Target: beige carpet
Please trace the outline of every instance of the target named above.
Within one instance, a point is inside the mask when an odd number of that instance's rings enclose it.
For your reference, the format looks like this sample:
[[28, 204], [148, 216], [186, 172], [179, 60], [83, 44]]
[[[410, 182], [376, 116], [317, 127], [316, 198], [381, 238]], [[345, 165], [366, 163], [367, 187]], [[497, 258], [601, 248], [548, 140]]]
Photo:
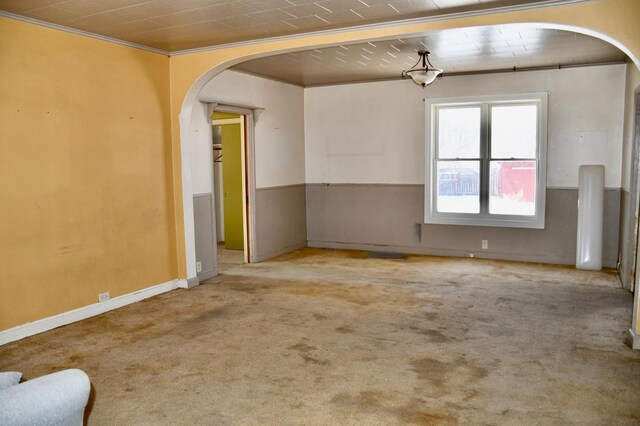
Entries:
[[0, 370], [21, 370], [30, 378], [73, 366], [87, 371], [94, 387], [88, 424], [142, 425], [211, 424], [327, 425], [450, 424], [638, 424], [640, 420], [640, 352], [629, 349], [626, 334], [630, 324], [632, 298], [611, 272], [593, 273], [567, 268], [518, 263], [416, 256], [405, 259], [376, 259], [359, 252], [305, 249], [261, 264], [245, 266], [229, 260], [222, 275], [190, 290], [178, 290], [90, 319], [0, 347]]

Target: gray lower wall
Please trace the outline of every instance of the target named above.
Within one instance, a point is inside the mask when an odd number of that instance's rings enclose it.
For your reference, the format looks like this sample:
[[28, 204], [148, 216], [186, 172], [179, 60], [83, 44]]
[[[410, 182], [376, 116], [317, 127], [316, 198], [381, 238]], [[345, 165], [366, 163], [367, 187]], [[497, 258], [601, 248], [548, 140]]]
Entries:
[[214, 246], [215, 236], [215, 228], [213, 214], [213, 201], [211, 193], [194, 195], [193, 199], [194, 211], [195, 246], [196, 258], [196, 262], [201, 262], [202, 266], [202, 271], [197, 275], [201, 276], [215, 274], [215, 250]]
[[[257, 262], [306, 246], [329, 247], [459, 256], [467, 256], [471, 251], [478, 257], [563, 264], [575, 264], [575, 254], [577, 206], [577, 189], [547, 189], [546, 224], [544, 230], [423, 224], [424, 185], [301, 184], [297, 185], [256, 189], [256, 232], [253, 259]], [[609, 189], [605, 193], [605, 220], [603, 250], [603, 264], [608, 267], [616, 267], [619, 250], [621, 254], [621, 277], [629, 277], [633, 261], [632, 238], [633, 220], [630, 216], [628, 191]], [[214, 270], [214, 236], [211, 193], [194, 196], [194, 212], [196, 231], [196, 259], [202, 262], [202, 275]], [[481, 250], [481, 239], [489, 240], [489, 250]]]
[[[253, 262], [258, 262], [307, 246], [306, 201], [306, 190], [304, 184], [296, 185], [256, 189], [256, 196], [254, 213], [256, 226], [256, 234], [254, 240]], [[215, 257], [216, 253], [215, 242], [215, 227], [213, 215], [213, 205], [212, 194], [198, 194], [193, 197], [194, 209], [195, 243], [196, 261], [202, 262], [202, 272], [198, 273], [198, 277], [202, 280], [216, 274], [215, 267]]]
[[[312, 184], [308, 184], [306, 196], [307, 202], [307, 237], [309, 246], [374, 250], [442, 255], [465, 256], [472, 252], [478, 257], [562, 264], [575, 264], [576, 245], [577, 189], [547, 189], [545, 230], [527, 229], [423, 224], [424, 185]], [[620, 207], [620, 190], [608, 188], [605, 192], [603, 263], [606, 267], [615, 267], [617, 262]], [[489, 240], [489, 250], [481, 250], [481, 239]]]
[[263, 261], [275, 256], [307, 246], [307, 231], [306, 192], [304, 184], [277, 187], [261, 188], [256, 189], [256, 207], [255, 212], [256, 228], [255, 244], [253, 258], [255, 262]]
[[632, 205], [629, 191], [623, 189], [621, 192], [620, 202], [619, 251], [619, 261], [620, 259], [619, 274], [623, 287], [629, 289], [631, 286], [633, 276], [635, 233], [635, 213], [631, 207]]

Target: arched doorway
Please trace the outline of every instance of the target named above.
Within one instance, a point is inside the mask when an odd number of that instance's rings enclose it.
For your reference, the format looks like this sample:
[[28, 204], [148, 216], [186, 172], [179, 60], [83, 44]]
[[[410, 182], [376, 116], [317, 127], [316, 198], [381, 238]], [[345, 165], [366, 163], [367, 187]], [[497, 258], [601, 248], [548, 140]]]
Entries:
[[[185, 152], [185, 145], [188, 146], [189, 121], [187, 117], [190, 113], [191, 106], [196, 100], [199, 90], [215, 75], [227, 68], [244, 60], [256, 58], [289, 51], [303, 50], [303, 48], [275, 48], [268, 52], [264, 52], [247, 55], [246, 57], [230, 59], [228, 62], [214, 67], [210, 69], [200, 77], [196, 81], [191, 87], [183, 102], [180, 118], [181, 150]], [[619, 42], [604, 34], [591, 30], [568, 25], [552, 24], [537, 24], [517, 24], [520, 25], [541, 28], [564, 30], [593, 36], [612, 44], [626, 53], [637, 66], [638, 61], [629, 50]], [[187, 260], [187, 272], [190, 268], [189, 241], [189, 234], [193, 232], [193, 228], [189, 223], [189, 214], [188, 197], [184, 195], [188, 193], [188, 175], [185, 179], [185, 170], [188, 170], [189, 166], [185, 164], [185, 156], [182, 157], [183, 171], [183, 198], [185, 215], [184, 219], [185, 229], [185, 248]], [[315, 45], [319, 47], [328, 45], [323, 43]], [[314, 45], [305, 46], [305, 48], [313, 47]], [[371, 39], [378, 40], [385, 37]]]

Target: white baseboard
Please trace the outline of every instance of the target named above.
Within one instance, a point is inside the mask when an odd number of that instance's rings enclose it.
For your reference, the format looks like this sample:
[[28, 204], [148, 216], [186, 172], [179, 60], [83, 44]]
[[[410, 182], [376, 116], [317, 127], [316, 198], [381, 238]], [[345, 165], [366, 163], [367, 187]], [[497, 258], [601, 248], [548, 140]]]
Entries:
[[629, 333], [631, 337], [632, 345], [632, 349], [640, 349], [640, 335], [636, 334], [633, 329], [629, 329]]
[[66, 312], [22, 325], [6, 330], [0, 332], [0, 346], [15, 341], [65, 325], [98, 315], [139, 301], [163, 293], [179, 288], [182, 280], [177, 279], [168, 282], [116, 297], [105, 302], [97, 303]]

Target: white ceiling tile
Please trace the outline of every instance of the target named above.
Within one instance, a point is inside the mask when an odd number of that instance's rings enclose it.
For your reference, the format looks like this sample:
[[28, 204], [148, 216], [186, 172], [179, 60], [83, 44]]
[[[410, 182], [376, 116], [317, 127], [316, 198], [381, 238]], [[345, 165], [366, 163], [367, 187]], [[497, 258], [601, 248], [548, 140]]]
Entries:
[[[449, 10], [468, 11], [491, 8], [494, 2], [496, 6], [530, 4], [538, 0], [490, 0], [483, 2], [476, 0], [182, 0], [178, 1], [166, 0], [0, 0], [0, 9], [25, 16], [104, 35], [116, 35], [121, 39], [144, 44], [148, 46], [172, 51], [216, 45], [253, 39], [341, 27], [447, 13]], [[122, 26], [122, 24], [139, 20], [151, 29], [142, 35], [138, 25]], [[198, 24], [212, 21], [220, 23], [218, 27], [203, 30], [203, 26]], [[464, 31], [448, 35], [447, 42], [466, 36]], [[177, 26], [184, 27], [178, 31], [173, 30]], [[427, 40], [429, 45], [437, 40]], [[112, 29], [118, 26], [118, 32]]]
[[[615, 47], [601, 40], [584, 35], [545, 29], [532, 29], [518, 25], [496, 27], [466, 29], [462, 31], [443, 30], [405, 39], [378, 40], [374, 42], [337, 46], [326, 50], [335, 53], [321, 60], [322, 65], [313, 63], [312, 72], [303, 71], [305, 62], [309, 62], [308, 53], [300, 52], [302, 59], [294, 74], [276, 56], [247, 62], [235, 66], [246, 71], [286, 80], [288, 75], [296, 75], [292, 82], [305, 85], [323, 84], [374, 79], [396, 78], [399, 70], [411, 68], [419, 58], [416, 52], [427, 48], [431, 51], [430, 60], [435, 67], [444, 69], [445, 73], [566, 64], [619, 61], [627, 57]], [[265, 63], [272, 63], [267, 73]]]

